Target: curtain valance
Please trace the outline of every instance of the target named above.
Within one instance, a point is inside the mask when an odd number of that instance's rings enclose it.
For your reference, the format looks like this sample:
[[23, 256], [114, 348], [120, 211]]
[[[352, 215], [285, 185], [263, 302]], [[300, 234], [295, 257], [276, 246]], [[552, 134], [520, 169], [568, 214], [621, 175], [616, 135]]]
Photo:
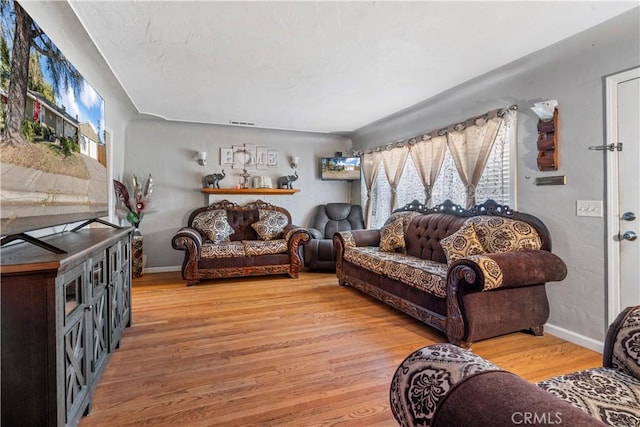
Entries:
[[421, 141], [427, 141], [440, 136], [445, 136], [450, 132], [460, 132], [469, 127], [474, 125], [481, 126], [486, 122], [497, 117], [502, 117], [507, 111], [512, 110], [514, 111], [518, 109], [517, 105], [512, 105], [508, 107], [492, 110], [481, 115], [470, 118], [461, 122], [455, 123], [445, 127], [412, 137], [389, 143], [376, 147], [371, 148], [364, 150], [354, 150], [354, 155], [359, 156], [376, 152], [380, 152], [400, 147], [411, 146]]

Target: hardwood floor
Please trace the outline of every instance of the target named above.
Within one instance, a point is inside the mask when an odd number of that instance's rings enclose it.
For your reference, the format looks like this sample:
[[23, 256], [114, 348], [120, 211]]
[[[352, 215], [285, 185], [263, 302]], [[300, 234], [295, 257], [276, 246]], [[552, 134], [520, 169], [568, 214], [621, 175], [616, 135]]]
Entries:
[[[283, 276], [212, 281], [186, 288], [178, 273], [147, 274], [133, 283], [133, 325], [125, 331], [119, 349], [113, 354], [96, 390], [90, 415], [81, 420], [80, 426], [245, 426], [249, 425], [272, 426], [396, 426], [389, 407], [388, 396], [390, 380], [400, 362], [412, 351], [433, 343], [446, 342], [446, 338], [437, 331], [350, 288], [339, 288], [334, 274], [302, 273], [300, 279], [290, 279]], [[601, 365], [601, 355], [547, 334], [539, 338], [523, 332], [474, 343], [473, 350], [502, 367], [534, 381], [569, 372]]]

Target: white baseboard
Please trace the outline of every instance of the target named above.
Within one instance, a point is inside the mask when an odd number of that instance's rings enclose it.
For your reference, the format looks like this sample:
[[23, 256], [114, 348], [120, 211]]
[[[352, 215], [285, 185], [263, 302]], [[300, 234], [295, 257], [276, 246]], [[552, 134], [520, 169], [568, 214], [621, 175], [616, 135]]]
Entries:
[[544, 328], [545, 332], [563, 339], [570, 342], [584, 347], [603, 354], [604, 343], [591, 338], [587, 337], [557, 326], [550, 324], [545, 324]]
[[143, 269], [143, 273], [155, 273], [172, 272], [179, 271], [181, 270], [181, 266], [166, 266], [164, 267], [152, 267]]

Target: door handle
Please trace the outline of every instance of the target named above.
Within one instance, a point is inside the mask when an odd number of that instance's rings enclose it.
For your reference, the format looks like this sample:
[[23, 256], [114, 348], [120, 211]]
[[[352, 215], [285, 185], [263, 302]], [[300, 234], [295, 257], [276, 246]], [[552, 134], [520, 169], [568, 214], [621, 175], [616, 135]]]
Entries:
[[624, 240], [633, 241], [637, 239], [637, 234], [633, 231], [627, 231], [622, 234], [622, 239]]
[[626, 212], [622, 215], [621, 219], [627, 221], [632, 221], [636, 219], [635, 213], [633, 212]]

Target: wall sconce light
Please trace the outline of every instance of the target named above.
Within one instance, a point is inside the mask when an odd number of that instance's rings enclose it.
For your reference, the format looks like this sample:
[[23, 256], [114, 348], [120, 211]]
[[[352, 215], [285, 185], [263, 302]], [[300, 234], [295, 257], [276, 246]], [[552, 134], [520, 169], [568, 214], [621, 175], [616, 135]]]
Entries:
[[558, 100], [548, 100], [535, 103], [531, 110], [538, 116], [540, 120], [549, 120], [553, 118], [556, 109], [558, 105]]
[[205, 166], [207, 163], [207, 152], [202, 151], [198, 151], [195, 156], [195, 159], [200, 166]]
[[299, 157], [290, 156], [290, 165], [293, 170], [297, 169], [299, 160]]
[[537, 145], [538, 151], [537, 164], [540, 171], [553, 171], [558, 170], [558, 104], [557, 100], [548, 100], [536, 103], [531, 108], [540, 119], [537, 126], [538, 134]]

